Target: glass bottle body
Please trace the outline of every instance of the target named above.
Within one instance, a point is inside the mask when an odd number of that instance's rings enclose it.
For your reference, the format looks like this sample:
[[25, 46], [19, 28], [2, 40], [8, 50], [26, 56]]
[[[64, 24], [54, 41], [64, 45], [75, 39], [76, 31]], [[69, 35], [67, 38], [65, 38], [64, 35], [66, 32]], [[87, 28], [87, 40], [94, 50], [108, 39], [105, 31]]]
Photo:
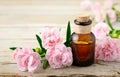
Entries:
[[71, 37], [71, 41], [72, 39], [71, 44], [71, 45], [73, 56], [73, 65], [80, 66], [88, 66], [94, 63], [94, 59], [95, 45], [95, 37], [93, 33], [91, 32], [92, 33], [85, 34], [81, 34], [73, 33]]

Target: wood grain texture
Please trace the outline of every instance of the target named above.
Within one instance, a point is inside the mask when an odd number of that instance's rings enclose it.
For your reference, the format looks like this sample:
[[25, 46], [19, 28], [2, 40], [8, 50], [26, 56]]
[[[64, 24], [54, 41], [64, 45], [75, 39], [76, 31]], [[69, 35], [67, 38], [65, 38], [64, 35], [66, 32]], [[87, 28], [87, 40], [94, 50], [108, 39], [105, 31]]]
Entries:
[[94, 64], [88, 67], [79, 67], [73, 66], [65, 68], [59, 69], [53, 69], [49, 67], [45, 70], [41, 68], [43, 67], [39, 68], [42, 69], [37, 73], [33, 73], [35, 74], [27, 72], [22, 72], [18, 70], [17, 65], [11, 58], [12, 54], [12, 52], [0, 52], [0, 54], [3, 54], [3, 56], [0, 56], [1, 59], [5, 58], [3, 59], [5, 60], [0, 60], [0, 76], [10, 76], [14, 77], [12, 76], [30, 77], [120, 77], [120, 62], [108, 62], [98, 61]]
[[[22, 72], [18, 70], [17, 65], [13, 60], [11, 56], [12, 56], [13, 52], [9, 50], [9, 47], [15, 46], [20, 47], [37, 47], [39, 46], [36, 40], [35, 35], [36, 34], [40, 34], [38, 33], [42, 32], [48, 28], [54, 28], [56, 27], [60, 29], [61, 31], [62, 38], [65, 39], [66, 23], [67, 25], [68, 20], [70, 20], [73, 28], [73, 21], [75, 14], [81, 12], [80, 4], [82, 0], [0, 0], [0, 77], [57, 77], [55, 76], [61, 77], [59, 76], [68, 77], [66, 76], [71, 77], [120, 77], [120, 63], [118, 62], [104, 62], [100, 61], [97, 63], [96, 63], [89, 67], [79, 67], [72, 66], [68, 68], [60, 69], [53, 69], [49, 68], [45, 70], [41, 69], [39, 72], [34, 74], [26, 72]], [[96, 2], [98, 1], [102, 3], [103, 3], [104, 0], [93, 0], [91, 1]], [[120, 4], [120, 1], [118, 0], [113, 0], [117, 3]], [[117, 7], [119, 10], [120, 8], [119, 6], [118, 6]]]

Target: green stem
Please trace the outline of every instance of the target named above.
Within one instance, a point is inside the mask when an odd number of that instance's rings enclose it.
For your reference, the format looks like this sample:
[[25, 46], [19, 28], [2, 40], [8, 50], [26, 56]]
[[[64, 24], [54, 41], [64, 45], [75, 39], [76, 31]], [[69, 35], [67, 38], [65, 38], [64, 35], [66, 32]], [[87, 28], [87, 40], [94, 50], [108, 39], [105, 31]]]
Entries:
[[46, 69], [49, 64], [47, 60], [44, 60], [43, 63], [43, 69]]
[[43, 47], [41, 38], [36, 34], [36, 38], [38, 42], [40, 47], [42, 50], [42, 51], [46, 53], [47, 50]]
[[111, 30], [115, 30], [114, 29], [110, 21], [110, 19], [107, 13], [106, 18], [107, 22]]

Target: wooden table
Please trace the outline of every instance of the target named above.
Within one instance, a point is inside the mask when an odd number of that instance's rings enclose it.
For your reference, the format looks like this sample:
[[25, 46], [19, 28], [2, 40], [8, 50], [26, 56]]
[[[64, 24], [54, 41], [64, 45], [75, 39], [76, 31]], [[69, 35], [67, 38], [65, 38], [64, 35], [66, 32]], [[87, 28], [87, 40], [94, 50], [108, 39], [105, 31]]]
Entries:
[[0, 77], [62, 77], [60, 76], [65, 77], [120, 77], [120, 62], [108, 62], [98, 61], [94, 64], [88, 67], [79, 67], [73, 66], [65, 68], [59, 69], [53, 69], [49, 67], [46, 69], [45, 70], [41, 67], [39, 72], [38, 73], [34, 73], [22, 72], [18, 70], [17, 65], [12, 59], [11, 57], [13, 52], [11, 51], [12, 52], [8, 51], [10, 52], [0, 52], [1, 56], [0, 54]]
[[[61, 28], [61, 30], [63, 38], [65, 38], [65, 33], [67, 21], [70, 20], [71, 20], [72, 23], [75, 14], [81, 12], [80, 9], [80, 4], [81, 0], [0, 0], [0, 77], [2, 77], [6, 76], [7, 77], [12, 76], [16, 77], [19, 76], [25, 77], [23, 76], [34, 77], [50, 77], [59, 76], [82, 77], [120, 77], [120, 63], [118, 62], [105, 62], [99, 61], [99, 62], [88, 67], [78, 67], [72, 66], [67, 68], [59, 69], [54, 69], [48, 68], [45, 70], [44, 71], [41, 67], [41, 71], [38, 73], [33, 74], [26, 72], [22, 72], [18, 70], [17, 65], [13, 60], [11, 57], [13, 52], [9, 50], [9, 47], [15, 46], [20, 47], [38, 47], [38, 44], [35, 38], [35, 34], [37, 34], [40, 32], [41, 32], [47, 28], [52, 28], [57, 27]], [[113, 0], [116, 2], [120, 5], [120, 1], [118, 0]], [[102, 3], [103, 3], [104, 0], [98, 0]], [[99, 1], [97, 0], [91, 0], [94, 1]]]

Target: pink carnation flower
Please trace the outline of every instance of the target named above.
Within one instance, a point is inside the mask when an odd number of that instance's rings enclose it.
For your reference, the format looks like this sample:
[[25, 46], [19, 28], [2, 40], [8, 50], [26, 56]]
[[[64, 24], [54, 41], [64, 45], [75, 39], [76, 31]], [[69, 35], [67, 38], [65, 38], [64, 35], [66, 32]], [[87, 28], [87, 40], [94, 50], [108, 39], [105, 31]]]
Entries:
[[112, 10], [110, 10], [109, 9], [108, 14], [110, 18], [110, 20], [112, 23], [116, 22], [117, 19], [116, 12]]
[[102, 5], [98, 2], [96, 2], [92, 7], [92, 11], [95, 12], [100, 11], [102, 9]]
[[52, 30], [47, 30], [43, 33], [42, 38], [43, 46], [47, 49], [53, 47], [59, 43], [61, 43], [61, 39], [62, 40], [58, 29], [50, 29]]
[[93, 27], [93, 30], [92, 28], [94, 35], [95, 33], [95, 37], [98, 39], [102, 39], [100, 38], [107, 37], [105, 36], [109, 33], [110, 29], [108, 25], [105, 23], [101, 22], [97, 24]]
[[97, 22], [101, 22], [105, 21], [106, 14], [102, 8], [102, 5], [98, 2], [96, 3], [92, 6], [92, 10], [94, 14], [95, 20]]
[[[114, 39], [109, 37], [105, 37], [100, 40], [98, 40], [97, 44], [96, 42], [95, 53], [95, 57], [98, 59], [106, 61], [118, 61], [116, 60], [120, 58], [120, 48], [119, 43], [120, 45], [120, 39]], [[102, 41], [101, 42], [101, 40], [102, 40]]]
[[27, 48], [19, 49], [18, 48], [14, 51], [13, 58], [17, 63], [19, 70], [24, 71], [34, 72], [38, 72], [40, 68], [41, 64], [40, 59], [41, 59], [38, 53], [34, 52], [33, 51], [31, 48]]
[[107, 9], [112, 9], [113, 4], [113, 0], [105, 0], [104, 5], [106, 10]]
[[14, 51], [14, 52], [13, 56], [12, 56], [15, 61], [17, 61], [17, 58], [19, 54], [17, 54], [21, 52], [21, 49], [20, 48], [16, 48]]
[[72, 55], [71, 48], [65, 48], [67, 47], [63, 44], [59, 44], [55, 46], [55, 48], [48, 49], [47, 53], [46, 54], [46, 59], [47, 59], [49, 63], [52, 68], [61, 68], [69, 66], [71, 66], [71, 65], [73, 61]]
[[80, 5], [83, 10], [91, 10], [92, 4], [93, 3], [89, 0], [86, 0], [82, 1]]

